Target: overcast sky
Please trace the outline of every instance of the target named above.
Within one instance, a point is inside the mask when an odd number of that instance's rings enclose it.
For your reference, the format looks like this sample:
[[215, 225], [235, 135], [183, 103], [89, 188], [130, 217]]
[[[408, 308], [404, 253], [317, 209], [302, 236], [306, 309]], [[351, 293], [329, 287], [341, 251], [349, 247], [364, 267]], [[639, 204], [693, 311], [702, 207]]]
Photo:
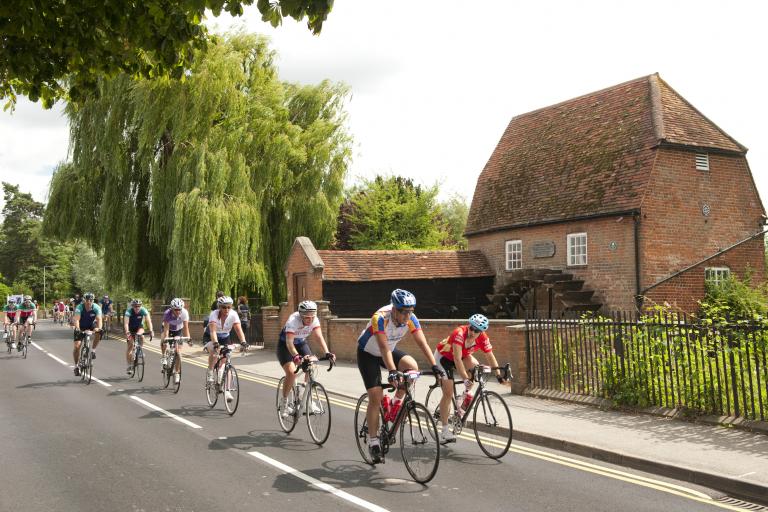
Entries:
[[[554, 1], [520, 2], [508, 0], [478, 2], [337, 0], [320, 36], [312, 36], [303, 23], [287, 22], [277, 30], [260, 21], [259, 12], [252, 6], [241, 19], [213, 19], [209, 24], [219, 30], [240, 27], [269, 35], [279, 56], [278, 63], [282, 79], [310, 83], [326, 79], [349, 83], [354, 94], [347, 106], [350, 131], [356, 141], [350, 179], [384, 172], [410, 176], [425, 184], [442, 183], [443, 198], [456, 191], [471, 199], [476, 180], [507, 124], [513, 116], [655, 72], [732, 137], [750, 149], [747, 157], [764, 202], [768, 197], [768, 140], [763, 122], [768, 117], [766, 55], [768, 32], [764, 26], [768, 4], [763, 1], [647, 1], [640, 2]], [[14, 182], [43, 200], [53, 167], [67, 156], [68, 126], [59, 109], [47, 111], [22, 100], [13, 115], [0, 112], [0, 180]]]

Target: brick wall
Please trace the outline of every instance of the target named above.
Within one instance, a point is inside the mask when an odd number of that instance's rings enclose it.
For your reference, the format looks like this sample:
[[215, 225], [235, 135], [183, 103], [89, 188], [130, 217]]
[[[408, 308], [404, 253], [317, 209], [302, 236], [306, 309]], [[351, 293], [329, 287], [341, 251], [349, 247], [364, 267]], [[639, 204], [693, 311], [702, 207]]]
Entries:
[[765, 270], [764, 265], [755, 266], [755, 261], [764, 261], [764, 241], [762, 237], [757, 237], [717, 257], [707, 261], [649, 290], [645, 294], [644, 306], [662, 305], [666, 303], [675, 308], [690, 313], [696, 312], [699, 308], [698, 301], [704, 297], [705, 291], [705, 269], [709, 267], [728, 267], [733, 274], [743, 279], [748, 269], [752, 274], [752, 282], [759, 283], [765, 281]]
[[[295, 243], [290, 253], [285, 266], [285, 271], [287, 287], [287, 306], [289, 311], [297, 311], [298, 303], [305, 299], [317, 301], [323, 299], [322, 278], [322, 269], [315, 269], [306, 255], [300, 244]], [[305, 276], [303, 280], [303, 290], [297, 290], [297, 277], [302, 275]], [[303, 297], [296, 295], [300, 294], [304, 293]]]
[[[710, 171], [700, 171], [695, 168], [695, 152], [659, 148], [646, 195], [642, 205], [642, 220], [640, 225], [641, 267], [642, 289], [646, 288], [666, 277], [754, 234], [761, 229], [762, 204], [753, 185], [745, 157], [709, 154]], [[764, 257], [754, 252], [753, 268], [764, 270]], [[712, 209], [706, 217], [701, 210], [706, 203]]]
[[[606, 309], [634, 309], [635, 280], [634, 226], [633, 217], [624, 216], [561, 223], [502, 231], [469, 237], [469, 249], [482, 250], [501, 280], [506, 273], [505, 240], [523, 240], [523, 268], [546, 268], [561, 269], [574, 275], [574, 279], [583, 279], [587, 287], [595, 290], [594, 300], [604, 303]], [[581, 267], [567, 267], [567, 234], [586, 232], [588, 237], [588, 265]], [[552, 241], [555, 245], [555, 255], [548, 258], [532, 258], [532, 244], [541, 241]], [[615, 250], [611, 249], [611, 242], [616, 242]]]

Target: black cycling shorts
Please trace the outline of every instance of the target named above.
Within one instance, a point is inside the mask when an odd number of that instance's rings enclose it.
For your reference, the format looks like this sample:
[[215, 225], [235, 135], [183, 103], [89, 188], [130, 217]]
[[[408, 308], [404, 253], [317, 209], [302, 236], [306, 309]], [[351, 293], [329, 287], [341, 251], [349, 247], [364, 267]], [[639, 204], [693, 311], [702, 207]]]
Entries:
[[[281, 366], [285, 365], [289, 362], [292, 362], [293, 358], [288, 349], [285, 342], [278, 342], [277, 347], [276, 353]], [[294, 346], [297, 351], [299, 355], [305, 356], [312, 355], [312, 353], [308, 343], [305, 342]]]
[[[357, 353], [357, 362], [359, 370], [364, 382], [366, 389], [374, 388], [381, 385], [381, 368], [386, 368], [382, 357], [376, 356], [358, 348]], [[402, 358], [407, 355], [404, 351], [396, 348], [392, 350], [392, 355], [395, 366], [399, 368], [399, 363]]]
[[439, 360], [439, 365], [446, 373], [447, 378], [453, 380], [454, 371], [453, 371], [456, 367], [455, 362], [443, 356]]

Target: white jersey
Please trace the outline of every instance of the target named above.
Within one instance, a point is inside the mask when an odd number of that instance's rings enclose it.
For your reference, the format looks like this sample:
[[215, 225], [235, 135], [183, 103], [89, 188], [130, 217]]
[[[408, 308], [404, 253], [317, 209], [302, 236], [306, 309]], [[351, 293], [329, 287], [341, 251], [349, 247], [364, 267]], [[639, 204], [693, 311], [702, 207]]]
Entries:
[[222, 325], [219, 319], [219, 310], [212, 311], [209, 317], [209, 324], [216, 324], [216, 330], [217, 338], [225, 338], [230, 335], [232, 329], [235, 324], [240, 324], [239, 315], [234, 310], [230, 309], [229, 312]]
[[284, 343], [286, 339], [286, 334], [291, 332], [294, 336], [293, 345], [299, 345], [305, 342], [307, 337], [316, 329], [322, 328], [317, 316], [315, 316], [311, 324], [307, 326], [303, 323], [301, 316], [299, 312], [293, 312], [290, 316], [280, 334], [280, 342]]

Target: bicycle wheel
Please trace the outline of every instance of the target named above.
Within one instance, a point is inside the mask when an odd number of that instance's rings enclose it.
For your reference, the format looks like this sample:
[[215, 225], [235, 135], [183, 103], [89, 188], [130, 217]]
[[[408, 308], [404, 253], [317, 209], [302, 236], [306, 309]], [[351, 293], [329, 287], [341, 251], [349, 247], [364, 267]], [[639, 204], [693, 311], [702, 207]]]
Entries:
[[[233, 366], [227, 366], [225, 369], [222, 385], [225, 391], [225, 398], [224, 402], [226, 410], [230, 416], [234, 415], [238, 407], [239, 401], [239, 383], [237, 371]], [[226, 394], [227, 390], [231, 396], [231, 400], [226, 400]]]
[[473, 413], [473, 428], [477, 442], [483, 452], [490, 458], [497, 459], [505, 455], [508, 451], [512, 440], [513, 428], [511, 414], [508, 406], [501, 396], [492, 391], [484, 391], [482, 396], [476, 402]]
[[[211, 382], [207, 380], [207, 370], [206, 375], [205, 387], [206, 397], [208, 405], [212, 408], [216, 405], [218, 398], [218, 388], [216, 382]], [[216, 378], [218, 370], [215, 366], [213, 372], [215, 378]]]
[[168, 389], [171, 379], [173, 368], [171, 358], [168, 354], [169, 350], [166, 350], [165, 355], [167, 362], [166, 366], [162, 368], [161, 372], [163, 377], [163, 387]]
[[326, 441], [329, 435], [331, 426], [331, 412], [330, 403], [326, 392], [322, 384], [316, 382], [312, 382], [306, 411], [308, 428], [311, 436], [317, 445], [321, 445]]
[[138, 382], [142, 382], [144, 377], [144, 359], [143, 352], [139, 352], [134, 360], [134, 364], [135, 372], [138, 378]]
[[22, 355], [23, 359], [27, 359], [28, 349], [29, 342], [25, 340], [25, 341], [22, 348]]
[[440, 452], [440, 446], [437, 429], [431, 414], [424, 405], [416, 402], [410, 402], [404, 412], [400, 427], [400, 436], [401, 452], [406, 468], [415, 481], [422, 484], [430, 481], [435, 475], [439, 464]]
[[[298, 420], [296, 409], [298, 398], [295, 387], [289, 391], [287, 396], [283, 402], [282, 398], [286, 378], [284, 375], [278, 383], [276, 395], [276, 407], [278, 420], [281, 427], [284, 432], [288, 433], [292, 432], [296, 425]], [[291, 410], [285, 411], [289, 405]]]
[[180, 355], [176, 355], [175, 353], [172, 353], [169, 371], [171, 375], [174, 375], [174, 370], [176, 362], [176, 358], [178, 358], [179, 365], [178, 376], [178, 381], [174, 381], [174, 394], [178, 394], [181, 384], [181, 362]]
[[85, 380], [86, 384], [90, 384], [92, 379], [93, 364], [92, 353], [90, 347], [86, 348], [85, 361], [85, 368], [83, 369], [83, 373]]
[[80, 350], [80, 354], [78, 360], [78, 365], [81, 371], [80, 370], [81, 381], [84, 381], [86, 376], [85, 370], [86, 368], [86, 364], [87, 348], [84, 342], [82, 342]]
[[[373, 465], [373, 461], [370, 456], [368, 449], [369, 429], [368, 431], [367, 417], [368, 397], [367, 393], [363, 393], [358, 400], [355, 410], [354, 420], [355, 438], [360, 455], [367, 464]], [[382, 442], [382, 450], [384, 447], [384, 439], [385, 434], [384, 429], [385, 424], [383, 415], [380, 408], [379, 417], [379, 438]]]

